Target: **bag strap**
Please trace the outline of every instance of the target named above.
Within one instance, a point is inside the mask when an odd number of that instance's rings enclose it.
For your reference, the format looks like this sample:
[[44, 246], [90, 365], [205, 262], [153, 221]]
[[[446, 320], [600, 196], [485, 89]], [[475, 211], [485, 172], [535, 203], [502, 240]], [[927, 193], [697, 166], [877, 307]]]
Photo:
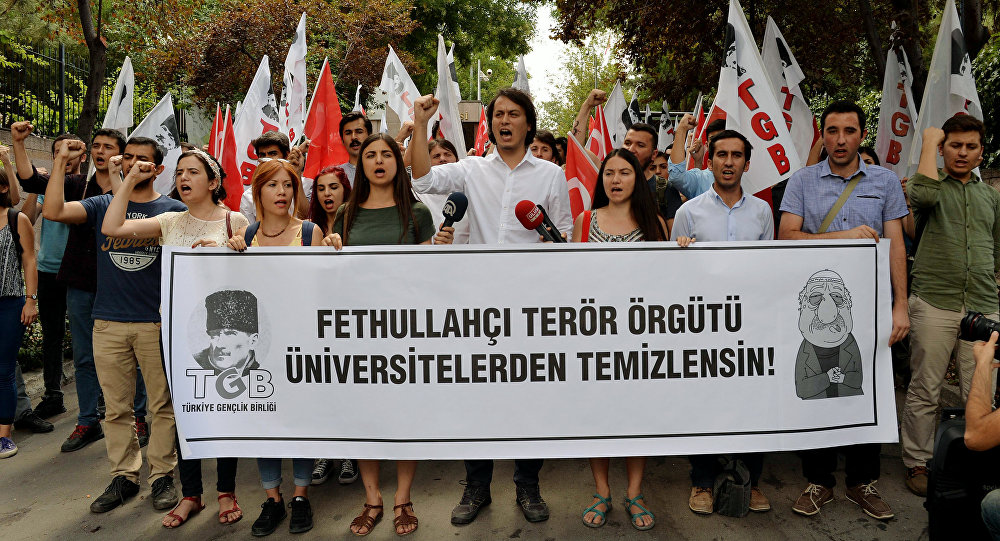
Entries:
[[23, 248], [20, 241], [20, 235], [18, 229], [19, 223], [19, 211], [12, 208], [7, 208], [7, 214], [8, 224], [17, 257], [18, 268], [21, 268], [23, 253]]
[[315, 225], [314, 223], [308, 220], [303, 220], [302, 224], [301, 235], [301, 246], [311, 246], [312, 237]]
[[231, 238], [233, 235], [231, 224], [231, 215], [232, 211], [227, 211], [226, 217], [227, 237], [227, 238]]
[[821, 234], [826, 233], [836, 216], [843, 207], [851, 194], [859, 183], [863, 173], [859, 171], [851, 179], [825, 217], [817, 233]]
[[589, 237], [590, 225], [592, 217], [592, 210], [585, 210], [583, 214], [584, 216], [582, 228], [581, 242], [585, 243], [589, 241]]
[[250, 246], [260, 226], [260, 222], [256, 221], [248, 226], [244, 234], [244, 239], [247, 246]]

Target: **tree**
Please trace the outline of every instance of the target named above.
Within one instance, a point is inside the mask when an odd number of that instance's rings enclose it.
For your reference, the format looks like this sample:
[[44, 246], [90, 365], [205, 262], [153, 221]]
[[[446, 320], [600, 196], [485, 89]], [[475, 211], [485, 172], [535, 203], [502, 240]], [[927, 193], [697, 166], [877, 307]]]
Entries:
[[77, 0], [81, 27], [89, 53], [89, 71], [86, 94], [76, 134], [88, 141], [97, 118], [100, 94], [104, 84], [107, 61], [107, 47], [100, 34], [101, 24], [99, 12], [96, 29], [94, 23], [89, 0]]

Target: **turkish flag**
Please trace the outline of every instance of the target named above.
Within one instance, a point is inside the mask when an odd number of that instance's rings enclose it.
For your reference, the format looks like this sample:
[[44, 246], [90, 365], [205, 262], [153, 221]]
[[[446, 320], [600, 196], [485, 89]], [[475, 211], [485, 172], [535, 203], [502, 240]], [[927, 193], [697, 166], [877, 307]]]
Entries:
[[488, 126], [485, 107], [482, 110], [476, 132], [474, 147], [474, 153], [478, 156], [485, 156], [486, 146], [489, 139], [488, 136]]
[[218, 159], [222, 148], [223, 124], [224, 120], [221, 113], [221, 107], [217, 102], [217, 111], [213, 123], [208, 144], [208, 154]]
[[232, 119], [230, 113], [230, 108], [227, 104], [224, 120], [220, 120], [220, 138], [222, 142], [219, 149], [221, 154], [220, 159], [221, 165], [226, 175], [225, 183], [226, 193], [225, 205], [233, 211], [239, 212], [241, 199], [244, 192], [241, 173], [237, 161], [236, 142]]
[[314, 179], [320, 170], [327, 166], [343, 164], [350, 159], [339, 132], [339, 125], [342, 118], [342, 114], [334, 83], [328, 63], [325, 60], [314, 91], [303, 133], [311, 141], [304, 170], [303, 177]]
[[592, 126], [587, 144], [587, 148], [596, 155], [599, 160], [603, 160], [608, 153], [614, 148], [610, 132], [603, 109], [602, 107], [596, 107], [596, 116]]
[[569, 195], [571, 207], [571, 213], [574, 220], [582, 212], [591, 208], [596, 188], [598, 169], [575, 138], [571, 135], [567, 137], [568, 142], [565, 173], [568, 184]]

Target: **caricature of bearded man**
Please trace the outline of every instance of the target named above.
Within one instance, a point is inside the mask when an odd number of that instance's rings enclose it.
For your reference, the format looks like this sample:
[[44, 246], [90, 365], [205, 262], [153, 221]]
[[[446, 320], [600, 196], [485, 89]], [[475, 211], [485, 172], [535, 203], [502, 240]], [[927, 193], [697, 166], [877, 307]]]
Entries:
[[853, 335], [852, 299], [840, 275], [830, 270], [821, 270], [810, 276], [799, 296], [799, 329], [804, 339], [797, 353], [795, 369], [796, 394], [803, 399], [833, 398], [863, 394], [861, 388], [863, 377], [860, 351]]

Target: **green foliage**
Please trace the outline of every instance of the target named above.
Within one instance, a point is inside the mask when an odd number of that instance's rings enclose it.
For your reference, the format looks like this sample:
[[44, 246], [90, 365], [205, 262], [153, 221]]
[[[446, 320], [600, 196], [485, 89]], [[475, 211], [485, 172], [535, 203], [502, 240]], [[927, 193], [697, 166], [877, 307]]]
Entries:
[[[496, 95], [499, 89], [511, 86], [515, 76], [515, 63], [509, 60], [497, 57], [487, 57], [479, 59], [482, 75], [482, 79], [478, 88], [476, 84], [476, 62], [474, 58], [469, 64], [462, 66], [456, 61], [456, 71], [463, 100], [477, 100], [477, 91], [481, 91], [481, 95], [484, 105], [489, 103]], [[431, 87], [418, 87], [422, 92], [431, 93], [436, 87], [436, 71]], [[470, 79], [469, 66], [472, 65], [472, 78]], [[492, 70], [491, 74], [487, 76], [488, 70]], [[529, 78], [529, 84], [534, 83]]]
[[[27, 371], [41, 368], [43, 361], [42, 353], [43, 335], [40, 321], [36, 321], [26, 329], [18, 354], [18, 360], [23, 371]], [[71, 344], [72, 338], [69, 330], [68, 319], [65, 326], [66, 330], [63, 341], [63, 358], [72, 358], [72, 351]]]
[[1000, 38], [994, 34], [975, 60], [973, 66], [986, 127], [985, 152], [983, 166], [989, 168], [1000, 168], [1000, 137], [997, 133], [1000, 116]]

